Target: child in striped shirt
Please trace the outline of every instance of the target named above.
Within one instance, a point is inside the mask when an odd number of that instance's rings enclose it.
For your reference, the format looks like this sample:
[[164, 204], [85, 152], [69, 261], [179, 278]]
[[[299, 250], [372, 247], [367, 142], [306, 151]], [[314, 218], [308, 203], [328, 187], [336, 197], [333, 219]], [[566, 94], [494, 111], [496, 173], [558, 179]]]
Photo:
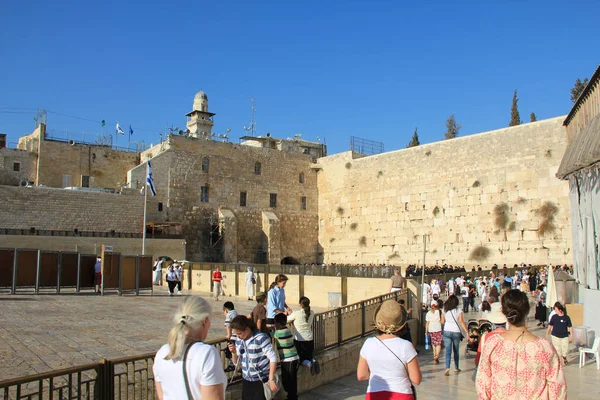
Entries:
[[282, 313], [276, 314], [274, 320], [276, 329], [274, 335], [277, 343], [277, 347], [281, 364], [282, 382], [283, 386], [287, 393], [287, 400], [298, 400], [297, 387], [297, 372], [299, 364], [299, 357], [296, 349], [294, 345], [294, 336], [287, 326], [287, 316]]

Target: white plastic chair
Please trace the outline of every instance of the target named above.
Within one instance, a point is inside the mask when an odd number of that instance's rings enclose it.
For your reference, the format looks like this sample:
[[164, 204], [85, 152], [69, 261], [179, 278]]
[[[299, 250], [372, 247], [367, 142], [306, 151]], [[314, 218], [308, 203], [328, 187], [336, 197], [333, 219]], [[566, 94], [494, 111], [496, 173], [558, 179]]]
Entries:
[[597, 363], [597, 369], [600, 370], [600, 349], [599, 351], [600, 345], [600, 337], [596, 336], [594, 340], [594, 342], [592, 348], [580, 348], [579, 350], [580, 354], [579, 367], [581, 368], [584, 366], [585, 362], [585, 354], [588, 353], [595, 355], [596, 365]]

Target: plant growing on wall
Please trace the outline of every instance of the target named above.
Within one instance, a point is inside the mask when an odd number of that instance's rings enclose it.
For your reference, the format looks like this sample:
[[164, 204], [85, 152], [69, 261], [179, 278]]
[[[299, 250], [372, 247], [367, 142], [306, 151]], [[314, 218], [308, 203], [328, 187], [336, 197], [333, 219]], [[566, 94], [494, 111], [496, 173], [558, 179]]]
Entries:
[[517, 222], [513, 221], [509, 224], [508, 229], [510, 231], [515, 231], [516, 229], [516, 223]]
[[367, 242], [366, 244], [367, 238], [365, 236], [361, 236], [359, 240], [359, 245], [362, 247], [366, 246]]
[[346, 170], [347, 169], [350, 169], [352, 166], [353, 165], [349, 162], [348, 161], [345, 165]]
[[436, 216], [438, 215], [440, 211], [438, 206], [436, 206], [433, 210], [433, 215]]
[[554, 203], [550, 202], [546, 202], [535, 212], [541, 217], [541, 221], [538, 227], [538, 236], [544, 236], [555, 231], [556, 229], [555, 222], [555, 218], [558, 213], [558, 207]]
[[383, 171], [381, 170], [379, 170], [377, 176], [377, 178], [381, 178], [379, 177], [383, 176]]
[[509, 222], [509, 208], [508, 204], [504, 203], [498, 203], [494, 208], [494, 226], [499, 230], [506, 230]]
[[470, 260], [479, 261], [477, 262], [482, 262], [488, 259], [490, 255], [490, 250], [486, 247], [482, 245], [481, 245], [474, 247], [470, 254], [469, 259]]
[[354, 231], [355, 230], [357, 229], [358, 223], [355, 222], [350, 224], [350, 229]]
[[475, 180], [472, 185], [473, 188], [481, 187], [479, 186], [481, 185], [479, 180]]
[[343, 215], [345, 210], [344, 209], [343, 207], [339, 206], [336, 211], [339, 216], [342, 216]]

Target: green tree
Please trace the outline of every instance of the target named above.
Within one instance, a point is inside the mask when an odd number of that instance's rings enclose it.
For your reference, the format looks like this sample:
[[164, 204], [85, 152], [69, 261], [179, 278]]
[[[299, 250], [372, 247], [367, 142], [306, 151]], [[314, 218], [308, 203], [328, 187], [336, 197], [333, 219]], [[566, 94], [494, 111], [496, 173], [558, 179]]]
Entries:
[[450, 139], [455, 138], [457, 137], [462, 126], [458, 124], [456, 122], [454, 114], [453, 114], [447, 119], [446, 124], [446, 130], [444, 138], [446, 139]]
[[516, 88], [513, 95], [513, 97], [511, 111], [511, 118], [509, 124], [509, 126], [516, 126], [521, 124], [521, 121], [517, 103], [518, 103], [517, 92]]
[[411, 140], [407, 146], [407, 148], [419, 146], [420, 144], [418, 136], [418, 130], [416, 127], [415, 130]]
[[587, 85], [590, 79], [586, 78], [582, 81], [578, 78], [575, 83], [574, 87], [571, 90], [571, 100], [574, 104], [575, 103]]
[[536, 122], [537, 120], [536, 116], [534, 112], [533, 111], [530, 115], [530, 122]]

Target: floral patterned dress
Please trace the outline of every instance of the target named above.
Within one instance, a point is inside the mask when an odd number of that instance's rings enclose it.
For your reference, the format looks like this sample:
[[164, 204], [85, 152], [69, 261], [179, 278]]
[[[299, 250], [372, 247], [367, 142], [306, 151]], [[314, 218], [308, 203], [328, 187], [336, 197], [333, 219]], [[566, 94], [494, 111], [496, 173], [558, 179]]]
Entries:
[[478, 399], [488, 399], [492, 400], [509, 399], [567, 399], [567, 394], [566, 382], [562, 365], [556, 351], [550, 342], [544, 338], [540, 338], [532, 342], [516, 342], [505, 340], [502, 334], [493, 336], [485, 341], [479, 364], [476, 383]]

